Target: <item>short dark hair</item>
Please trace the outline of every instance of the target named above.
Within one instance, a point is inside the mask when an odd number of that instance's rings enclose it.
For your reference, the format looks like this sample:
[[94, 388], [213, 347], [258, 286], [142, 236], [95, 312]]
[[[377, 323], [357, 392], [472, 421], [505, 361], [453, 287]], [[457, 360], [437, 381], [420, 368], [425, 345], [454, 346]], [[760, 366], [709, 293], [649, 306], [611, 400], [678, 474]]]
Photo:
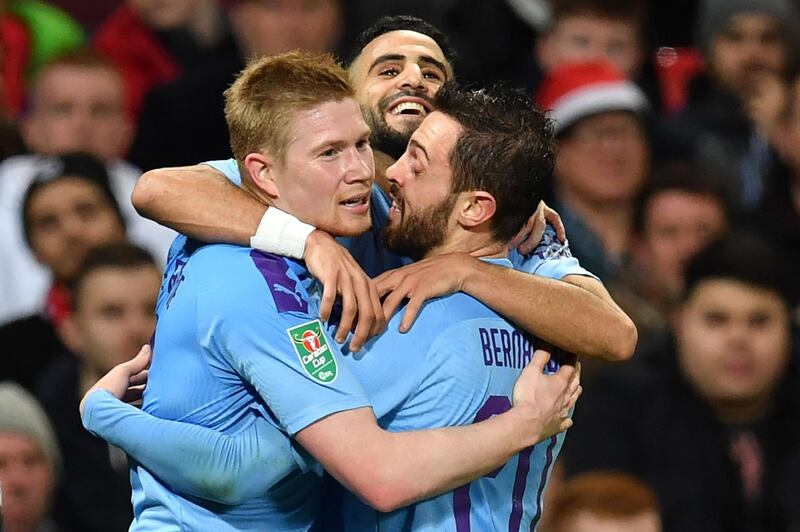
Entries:
[[748, 231], [739, 230], [730, 233], [721, 239], [714, 242], [696, 254], [686, 269], [686, 282], [684, 295], [687, 299], [697, 286], [704, 281], [715, 279], [731, 280], [755, 287], [772, 291], [781, 297], [790, 308], [796, 300], [797, 294], [793, 294], [789, 279], [791, 274], [785, 268], [783, 258], [773, 244], [765, 239], [764, 235], [758, 235]]
[[395, 31], [410, 31], [426, 35], [435, 41], [442, 51], [452, 69], [457, 58], [457, 54], [445, 34], [428, 22], [418, 17], [406, 15], [392, 15], [382, 17], [358, 35], [354, 45], [345, 58], [344, 64], [348, 69], [366, 46], [381, 35]]
[[497, 202], [497, 212], [490, 222], [492, 230], [497, 240], [511, 240], [536, 209], [541, 196], [540, 183], [552, 174], [556, 151], [552, 121], [540, 110], [536, 108], [525, 92], [500, 85], [481, 90], [462, 90], [452, 82], [447, 82], [438, 92], [434, 101], [434, 108], [457, 121], [465, 129], [458, 137], [450, 159], [453, 176], [452, 192], [456, 193], [473, 190], [483, 190], [492, 194]]
[[726, 220], [730, 222], [733, 215], [733, 203], [725, 184], [725, 177], [719, 169], [709, 166], [688, 162], [675, 162], [664, 166], [654, 173], [641, 190], [635, 203], [633, 222], [633, 229], [636, 234], [640, 234], [644, 231], [647, 211], [653, 198], [661, 193], [669, 191], [677, 191], [710, 197], [717, 201], [724, 213]]
[[125, 227], [125, 220], [111, 188], [108, 172], [104, 163], [91, 155], [83, 153], [71, 153], [63, 155], [50, 157], [42, 160], [41, 169], [31, 182], [24, 195], [22, 205], [22, 216], [24, 237], [29, 247], [31, 246], [30, 233], [30, 209], [32, 200], [37, 192], [52, 183], [64, 178], [75, 178], [84, 180], [96, 186], [107, 200], [118, 217], [123, 228]]
[[589, 14], [606, 18], [627, 21], [637, 24], [640, 30], [644, 30], [647, 14], [646, 5], [643, 0], [551, 0], [552, 18], [551, 26], [556, 24], [565, 17]]
[[90, 251], [84, 259], [78, 272], [70, 286], [73, 304], [78, 306], [80, 289], [86, 278], [95, 271], [105, 269], [132, 269], [145, 266], [159, 269], [152, 255], [143, 248], [126, 242], [119, 242], [100, 246]]

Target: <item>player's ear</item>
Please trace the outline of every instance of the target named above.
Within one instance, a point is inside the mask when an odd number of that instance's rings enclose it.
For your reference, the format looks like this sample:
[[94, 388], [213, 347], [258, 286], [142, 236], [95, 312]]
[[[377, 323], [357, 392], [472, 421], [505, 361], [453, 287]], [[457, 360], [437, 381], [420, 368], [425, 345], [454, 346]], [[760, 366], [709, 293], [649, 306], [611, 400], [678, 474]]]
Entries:
[[255, 185], [273, 198], [279, 197], [279, 189], [275, 179], [274, 166], [274, 160], [269, 155], [261, 153], [250, 153], [245, 157], [244, 164], [250, 178]]
[[471, 191], [466, 193], [462, 193], [462, 197], [455, 203], [459, 206], [458, 221], [464, 227], [469, 228], [476, 227], [486, 222], [492, 218], [496, 211], [496, 201], [492, 194], [484, 191]]

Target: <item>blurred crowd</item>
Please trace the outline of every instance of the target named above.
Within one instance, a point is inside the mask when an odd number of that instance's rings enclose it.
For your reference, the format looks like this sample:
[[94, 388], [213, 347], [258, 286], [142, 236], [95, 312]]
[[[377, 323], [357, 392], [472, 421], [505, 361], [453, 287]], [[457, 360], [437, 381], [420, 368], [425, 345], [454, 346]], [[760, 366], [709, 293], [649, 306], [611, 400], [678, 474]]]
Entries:
[[347, 54], [356, 34], [384, 14], [413, 14], [428, 20], [446, 33], [457, 50], [456, 77], [464, 84], [508, 83], [524, 88], [554, 118], [559, 150], [555, 171], [542, 194], [564, 220], [573, 254], [602, 281], [639, 328], [639, 344], [634, 361], [615, 367], [584, 359], [584, 392], [548, 491], [543, 532], [800, 531], [800, 387], [797, 345], [800, 245], [800, 0], [789, 0], [161, 0], [0, 0], [0, 480], [5, 531], [126, 531], [132, 517], [126, 455], [82, 429], [77, 402], [98, 377], [137, 352], [153, 333], [156, 296], [172, 231], [140, 217], [130, 204], [131, 191], [143, 170], [230, 157], [222, 93], [250, 57], [299, 49]]

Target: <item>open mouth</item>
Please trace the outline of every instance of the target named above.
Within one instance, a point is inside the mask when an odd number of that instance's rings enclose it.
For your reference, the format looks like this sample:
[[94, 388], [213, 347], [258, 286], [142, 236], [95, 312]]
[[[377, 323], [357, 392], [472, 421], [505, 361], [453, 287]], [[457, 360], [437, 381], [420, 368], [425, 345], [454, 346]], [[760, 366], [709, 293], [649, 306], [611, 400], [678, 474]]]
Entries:
[[404, 205], [404, 201], [400, 195], [397, 186], [393, 184], [389, 192], [389, 196], [392, 202], [390, 209], [390, 213], [394, 212], [400, 215], [402, 214]]
[[368, 205], [369, 199], [369, 195], [370, 194], [366, 193], [361, 195], [351, 197], [338, 203], [345, 207], [351, 208], [355, 208], [362, 207]]
[[424, 118], [431, 110], [430, 105], [422, 99], [414, 98], [401, 98], [388, 108], [388, 113], [394, 116], [412, 116]]

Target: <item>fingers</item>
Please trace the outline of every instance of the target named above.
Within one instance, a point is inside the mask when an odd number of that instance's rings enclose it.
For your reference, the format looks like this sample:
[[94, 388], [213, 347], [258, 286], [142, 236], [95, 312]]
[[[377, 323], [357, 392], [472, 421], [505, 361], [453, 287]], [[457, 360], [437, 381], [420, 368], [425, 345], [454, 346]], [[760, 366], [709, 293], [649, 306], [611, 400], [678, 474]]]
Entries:
[[144, 344], [135, 357], [129, 361], [123, 364], [126, 371], [131, 375], [137, 374], [149, 367], [152, 353], [149, 344]]
[[566, 240], [566, 230], [562, 220], [558, 212], [553, 209], [549, 207], [546, 207], [546, 212], [545, 216], [547, 223], [554, 227], [558, 240], [563, 244]]
[[149, 370], [145, 369], [145, 370], [131, 376], [129, 380], [131, 385], [146, 385], [148, 378], [149, 374]]
[[393, 291], [402, 279], [401, 275], [394, 275], [403, 268], [387, 271], [374, 278], [373, 282], [380, 298]]
[[347, 336], [352, 329], [358, 311], [357, 304], [357, 300], [354, 293], [353, 283], [350, 277], [343, 274], [340, 278], [340, 283], [339, 292], [341, 296], [342, 306], [342, 314], [340, 322], [336, 332], [335, 339], [337, 343], [343, 343], [347, 338]]
[[338, 272], [334, 272], [333, 277], [326, 282], [323, 282], [323, 293], [320, 304], [320, 319], [327, 322], [330, 318], [336, 298], [338, 285]]
[[354, 279], [354, 283], [357, 305], [357, 323], [355, 329], [353, 338], [351, 340], [350, 349], [355, 352], [360, 350], [363, 345], [369, 337], [376, 319], [375, 311], [369, 286], [370, 282], [365, 276], [362, 278]]
[[387, 319], [389, 321], [402, 303], [406, 296], [405, 292], [400, 289], [395, 289], [385, 298], [382, 306], [383, 312]]
[[375, 320], [373, 324], [373, 328], [370, 332], [370, 337], [380, 334], [385, 328], [387, 320], [383, 310], [377, 288], [374, 282], [369, 282], [368, 285], [370, 293], [370, 301], [372, 305]]
[[535, 367], [538, 371], [543, 372], [545, 367], [551, 358], [551, 354], [549, 352], [542, 349], [536, 349], [529, 365]]
[[129, 403], [138, 402], [142, 400], [145, 387], [144, 385], [140, 385], [136, 386], [131, 386], [126, 390], [121, 399], [124, 402]]
[[520, 231], [514, 237], [509, 244], [509, 249], [514, 249], [519, 247], [520, 253], [526, 254], [530, 251], [524, 251], [522, 246], [530, 234], [533, 229], [536, 217], [536, 213], [526, 221], [526, 222]]
[[404, 333], [410, 330], [423, 304], [427, 299], [423, 297], [416, 296], [411, 298], [405, 308], [403, 316], [400, 325], [399, 330]]

